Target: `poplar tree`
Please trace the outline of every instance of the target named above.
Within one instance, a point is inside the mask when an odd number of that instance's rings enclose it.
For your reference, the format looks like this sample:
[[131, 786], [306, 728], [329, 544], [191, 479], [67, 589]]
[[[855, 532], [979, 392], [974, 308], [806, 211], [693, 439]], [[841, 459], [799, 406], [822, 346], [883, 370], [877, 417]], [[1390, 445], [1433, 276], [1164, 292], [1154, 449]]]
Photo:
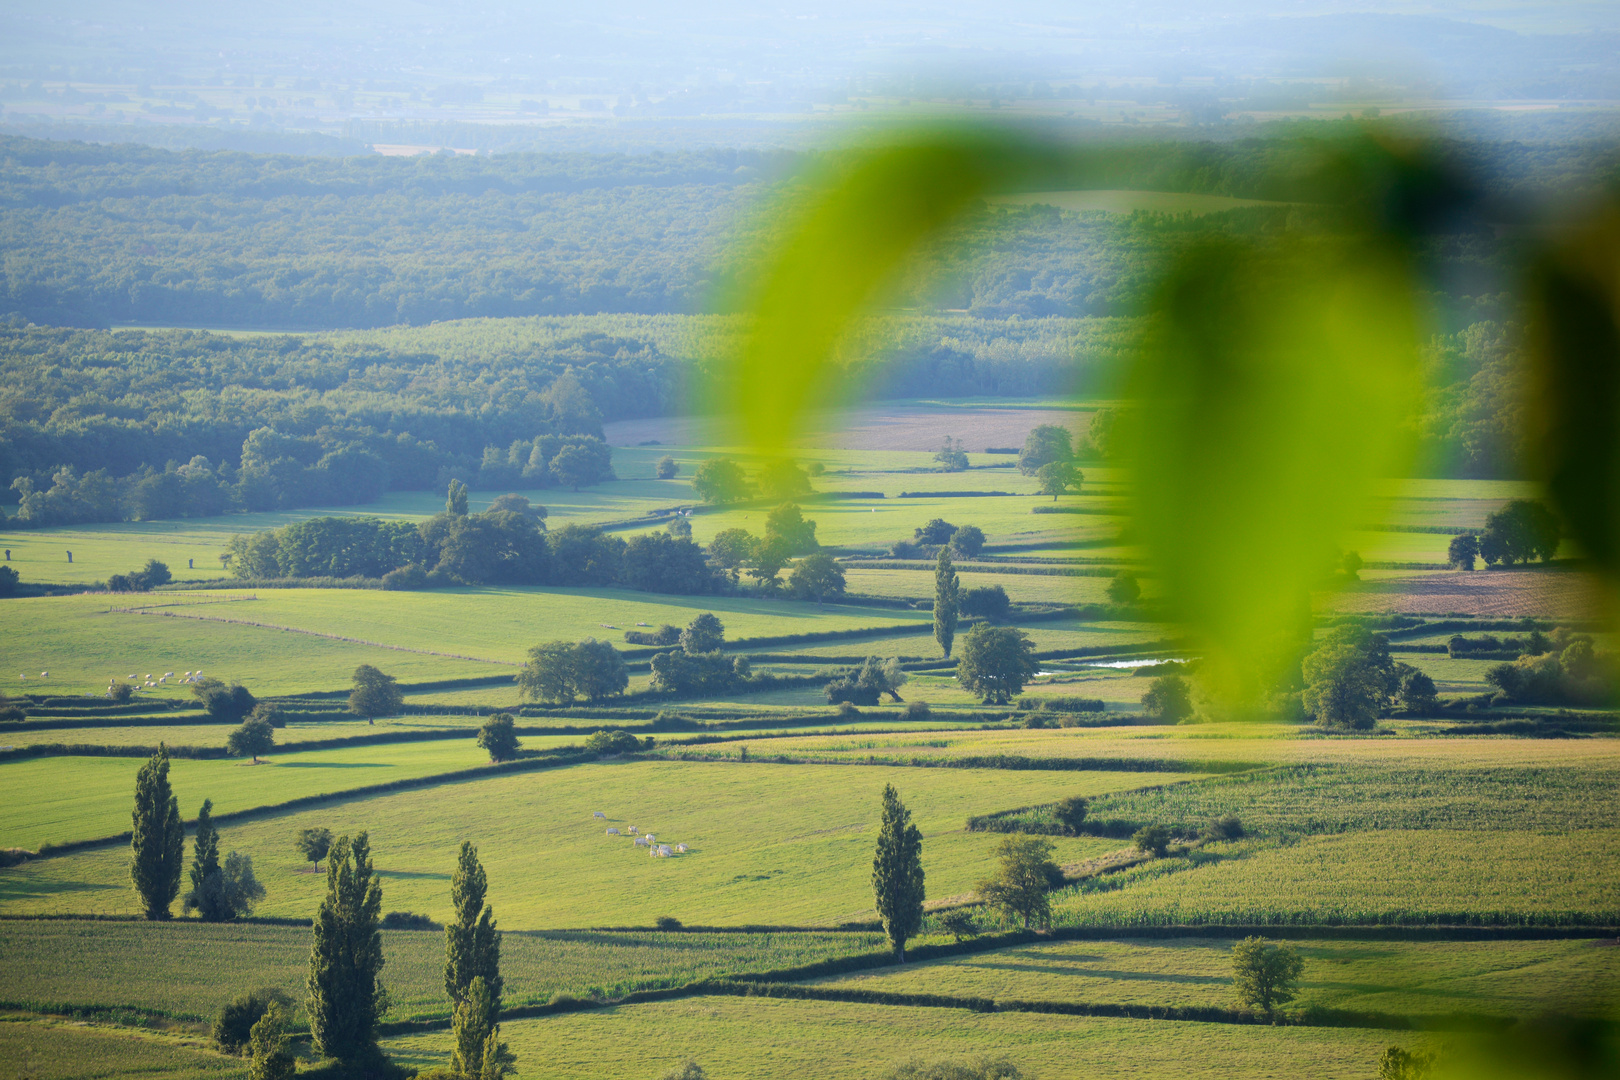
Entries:
[[380, 930], [381, 888], [374, 875], [367, 832], [360, 832], [352, 841], [346, 836], [338, 838], [328, 857], [327, 894], [314, 921], [313, 941], [308, 973], [306, 1006], [316, 1051], [363, 1070], [378, 1063], [382, 1056], [376, 1042], [377, 1019], [387, 1009], [387, 996], [378, 978], [384, 963]]
[[493, 1007], [495, 1000], [482, 976], [476, 976], [470, 984], [465, 998], [456, 1005], [453, 1020], [454, 1048], [450, 1068], [459, 1075], [480, 1080], [500, 1080], [511, 1068], [516, 1059], [499, 1039], [499, 1026], [495, 1021], [497, 1009]]
[[941, 546], [936, 564], [936, 591], [934, 605], [934, 635], [946, 658], [951, 656], [960, 605], [960, 594], [958, 578], [955, 572], [948, 546]]
[[499, 1013], [503, 982], [499, 972], [501, 938], [490, 906], [486, 904], [487, 876], [479, 860], [476, 845], [464, 840], [451, 888], [454, 917], [446, 926], [445, 987], [454, 1006], [466, 1001], [474, 979], [483, 979], [489, 1002], [489, 1023], [493, 1024]]
[[221, 912], [216, 901], [223, 893], [211, 879], [222, 877], [219, 855], [219, 834], [211, 819], [212, 800], [205, 799], [198, 815], [194, 840], [194, 858], [190, 873], [191, 890], [186, 899], [186, 910], [197, 909], [204, 921], [219, 921], [229, 918], [235, 912]]
[[170, 906], [179, 893], [184, 851], [184, 826], [168, 778], [170, 763], [166, 748], [160, 744], [160, 748], [141, 769], [137, 777], [133, 815], [131, 877], [149, 920], [167, 920], [171, 917]]
[[900, 961], [904, 962], [905, 942], [917, 933], [921, 926], [925, 893], [924, 873], [920, 858], [922, 837], [919, 829], [910, 823], [910, 812], [901, 802], [895, 787], [886, 784], [882, 798], [882, 818], [873, 867], [873, 884], [877, 910], [886, 933]]

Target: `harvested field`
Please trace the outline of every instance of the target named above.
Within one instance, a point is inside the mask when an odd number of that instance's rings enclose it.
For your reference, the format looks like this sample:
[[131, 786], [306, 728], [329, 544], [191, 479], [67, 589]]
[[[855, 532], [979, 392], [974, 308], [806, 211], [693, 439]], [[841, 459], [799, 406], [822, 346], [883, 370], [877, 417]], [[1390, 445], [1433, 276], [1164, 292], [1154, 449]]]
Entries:
[[1318, 602], [1320, 609], [1359, 614], [1455, 614], [1509, 618], [1532, 616], [1559, 619], [1591, 619], [1599, 616], [1602, 605], [1599, 581], [1587, 573], [1561, 568], [1535, 568], [1510, 570], [1450, 571], [1362, 582]]

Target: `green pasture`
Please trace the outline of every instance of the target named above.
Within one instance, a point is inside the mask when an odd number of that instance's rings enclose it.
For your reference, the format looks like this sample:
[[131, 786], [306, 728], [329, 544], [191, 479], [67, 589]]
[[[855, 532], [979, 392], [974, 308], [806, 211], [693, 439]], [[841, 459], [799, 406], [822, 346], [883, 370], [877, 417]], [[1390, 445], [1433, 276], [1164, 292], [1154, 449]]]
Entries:
[[1201, 215], [1256, 206], [1285, 206], [1290, 204], [1272, 201], [1206, 194], [1115, 190], [1063, 190], [997, 195], [987, 200], [993, 204], [1017, 206], [1050, 206], [1073, 212], [1097, 212], [1123, 214], [1140, 212]]
[[[975, 1013], [968, 1010], [726, 997], [688, 999], [505, 1022], [501, 1033], [518, 1056], [517, 1068], [542, 1067], [547, 1080], [609, 1080], [659, 1076], [694, 1059], [712, 1076], [736, 1080], [778, 1080], [783, 1077], [814, 1077], [818, 1080], [870, 1080], [903, 1061], [1005, 1056], [1038, 1080], [1141, 1080], [1145, 1078], [1207, 1078], [1211, 1080], [1307, 1076], [1332, 1080], [1357, 1080], [1374, 1074], [1380, 1053], [1387, 1045], [1424, 1046], [1425, 1036], [1384, 1031], [1102, 1019], [1016, 1013]], [[448, 1031], [386, 1039], [384, 1047], [402, 1063], [421, 1066], [445, 1064], [452, 1046]]]
[[[516, 670], [512, 667], [393, 649], [247, 624], [274, 621], [260, 618], [258, 601], [211, 603], [205, 601], [253, 594], [240, 591], [216, 594], [175, 594], [134, 599], [89, 595], [4, 600], [8, 633], [0, 637], [0, 686], [12, 690], [68, 695], [103, 694], [110, 681], [135, 674], [138, 687], [147, 675], [202, 670], [207, 676], [244, 684], [258, 696], [340, 689], [349, 685], [355, 666], [369, 663], [405, 682], [498, 675]], [[137, 698], [191, 700], [190, 689], [174, 680], [154, 691], [137, 689]], [[184, 613], [188, 618], [114, 611], [112, 606], [155, 605], [151, 610]], [[424, 635], [399, 634], [421, 643], [420, 648], [446, 652], [463, 651], [437, 646]], [[334, 609], [345, 600], [372, 594], [332, 589]], [[340, 631], [338, 636], [362, 636]]]
[[8, 1080], [83, 1080], [87, 1078], [162, 1077], [166, 1080], [241, 1080], [247, 1076], [247, 1060], [230, 1057], [209, 1049], [201, 1037], [179, 1038], [160, 1034], [91, 1026], [76, 1022], [26, 1020], [20, 1017], [0, 1017], [0, 1076]]
[[[204, 923], [188, 919], [169, 922], [0, 921], [0, 946], [7, 959], [7, 983], [0, 995], [0, 1007], [53, 1013], [78, 1008], [135, 1008], [182, 1020], [211, 1020], [235, 994], [256, 987], [277, 987], [302, 1000], [312, 935], [307, 927]], [[507, 930], [502, 937], [501, 964], [507, 1006], [545, 1003], [559, 993], [583, 997], [615, 997], [634, 990], [677, 986], [705, 978], [792, 968], [846, 956], [888, 951], [884, 937], [876, 933], [687, 933]], [[445, 937], [441, 930], [387, 930], [384, 937], [385, 976], [394, 1007], [389, 1019], [449, 1015], [444, 988]], [[199, 980], [198, 971], [220, 971], [220, 977]]]
[[[1012, 772], [628, 760], [500, 776], [360, 799], [226, 826], [221, 846], [250, 854], [267, 893], [260, 915], [309, 917], [324, 890], [324, 876], [310, 873], [291, 841], [300, 828], [325, 825], [340, 834], [368, 829], [383, 884], [385, 909], [421, 911], [441, 920], [449, 911], [449, 881], [461, 839], [477, 841], [490, 881], [490, 900], [505, 927], [516, 929], [648, 924], [666, 914], [688, 923], [824, 925], [871, 917], [870, 867], [881, 791], [888, 782], [897, 786], [925, 836], [923, 860], [932, 900], [967, 894], [986, 870], [997, 836], [961, 831], [968, 815], [1149, 784], [1166, 779], [1151, 773]], [[0, 876], [0, 913], [132, 913], [138, 909], [127, 877], [128, 848], [115, 845], [20, 865]], [[669, 859], [652, 859], [628, 838], [605, 836], [605, 828], [633, 825], [692, 849]], [[1061, 839], [1057, 855], [1067, 863], [1118, 848], [1118, 840]], [[194, 787], [179, 781], [183, 810]]]
[[[981, 571], [958, 571], [958, 578], [962, 589], [1000, 586], [1014, 603], [1095, 604], [1110, 603], [1106, 593], [1111, 578], [1007, 573], [989, 573]], [[932, 599], [935, 591], [935, 579], [933, 570], [911, 569], [863, 569], [857, 564], [845, 570], [847, 588], [851, 593], [918, 599]]]
[[1393, 829], [1301, 838], [1292, 842], [1241, 841], [1211, 845], [1190, 857], [1168, 858], [1064, 889], [1053, 900], [1053, 912], [1058, 924], [1109, 925], [1346, 921], [1355, 922], [1453, 921], [1467, 916], [1489, 922], [1524, 919], [1554, 921], [1588, 916], [1609, 925], [1620, 915], [1620, 881], [1600, 870], [1620, 855], [1620, 829], [1592, 828], [1564, 833], [1497, 830]]
[[[255, 766], [250, 759], [171, 760], [170, 779], [184, 817], [190, 821], [205, 798], [213, 799], [216, 815], [303, 797], [486, 765], [489, 758], [469, 733], [465, 738], [299, 752], [272, 751]], [[145, 760], [139, 757], [29, 757], [0, 764], [0, 786], [10, 794], [0, 831], [0, 847], [36, 848], [45, 841], [57, 844], [112, 835], [129, 829], [135, 777]]]
[[[1553, 941], [1411, 942], [1292, 941], [1307, 963], [1295, 999], [1284, 1008], [1302, 1013], [1317, 1007], [1427, 1018], [1454, 1013], [1508, 1017], [1554, 1012], [1570, 1015], [1610, 1015], [1620, 978], [1620, 954], [1589, 939]], [[999, 1000], [1073, 1002], [1217, 1008], [1242, 1008], [1232, 989], [1232, 938], [1186, 938], [1166, 940], [1060, 941], [826, 978], [821, 985], [875, 992], [981, 997]]]

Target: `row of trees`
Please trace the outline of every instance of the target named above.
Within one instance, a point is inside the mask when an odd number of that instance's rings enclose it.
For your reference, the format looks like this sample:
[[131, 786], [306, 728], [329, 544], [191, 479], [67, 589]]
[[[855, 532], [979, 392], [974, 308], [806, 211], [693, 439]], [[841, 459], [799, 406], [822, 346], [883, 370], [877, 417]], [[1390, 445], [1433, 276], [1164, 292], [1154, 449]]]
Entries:
[[1488, 515], [1481, 534], [1467, 533], [1454, 537], [1448, 546], [1448, 564], [1455, 569], [1473, 570], [1477, 559], [1489, 566], [1527, 564], [1533, 560], [1549, 563], [1556, 553], [1562, 536], [1562, 527], [1555, 515], [1541, 501], [1516, 499]]
[[766, 463], [751, 479], [735, 459], [720, 456], [704, 460], [694, 471], [691, 482], [694, 493], [704, 502], [710, 504], [727, 504], [758, 498], [773, 501], [789, 501], [812, 493], [811, 474], [821, 474], [824, 467], [814, 462], [808, 470], [787, 459], [781, 459]]

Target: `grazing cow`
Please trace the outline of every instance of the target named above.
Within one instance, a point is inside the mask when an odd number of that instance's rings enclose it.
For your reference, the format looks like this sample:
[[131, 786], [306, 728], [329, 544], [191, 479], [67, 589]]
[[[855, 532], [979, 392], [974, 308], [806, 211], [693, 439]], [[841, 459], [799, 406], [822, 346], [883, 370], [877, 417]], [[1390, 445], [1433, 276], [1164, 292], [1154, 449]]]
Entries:
[[634, 841], [635, 846], [648, 846], [645, 837], [637, 837]]
[[688, 845], [685, 843], [676, 844], [675, 850], [681, 853], [686, 853], [688, 850]]
[[622, 835], [618, 828], [608, 828], [606, 831], [606, 835], [610, 835], [615, 836]]
[[644, 834], [646, 840], [650, 843], [655, 842], [656, 839], [654, 834], [649, 832]]
[[593, 818], [598, 819], [605, 820], [605, 814], [601, 812], [593, 812]]
[[627, 830], [629, 835], [633, 836], [637, 834], [637, 827], [633, 825], [629, 825]]
[[672, 853], [670, 845], [658, 845], [653, 853], [658, 857], [670, 857]]

